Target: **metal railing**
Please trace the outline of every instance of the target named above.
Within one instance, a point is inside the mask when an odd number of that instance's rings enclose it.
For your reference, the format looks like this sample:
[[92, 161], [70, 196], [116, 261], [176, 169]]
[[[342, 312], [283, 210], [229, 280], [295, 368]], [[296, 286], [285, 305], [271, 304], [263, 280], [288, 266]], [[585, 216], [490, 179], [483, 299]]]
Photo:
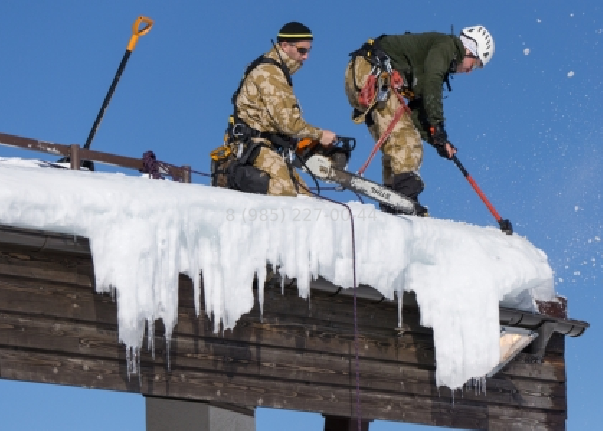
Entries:
[[[2, 133], [0, 133], [0, 145], [8, 146], [50, 154], [57, 156], [68, 157], [70, 161], [70, 169], [79, 171], [82, 160], [86, 160], [98, 162], [104, 164], [127, 168], [136, 170], [140, 172], [145, 172], [145, 167], [142, 158], [135, 158], [96, 151], [83, 148], [78, 144], [67, 145]], [[191, 170], [190, 166], [177, 166], [162, 162], [160, 162], [164, 165], [169, 167], [169, 175], [180, 182], [187, 183], [191, 183]]]

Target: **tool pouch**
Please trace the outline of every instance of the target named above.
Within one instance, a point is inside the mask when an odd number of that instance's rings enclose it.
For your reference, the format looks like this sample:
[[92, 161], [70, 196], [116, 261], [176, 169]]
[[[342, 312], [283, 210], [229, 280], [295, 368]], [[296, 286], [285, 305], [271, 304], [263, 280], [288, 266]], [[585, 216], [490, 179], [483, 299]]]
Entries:
[[270, 177], [267, 173], [253, 166], [253, 162], [259, 153], [262, 144], [257, 144], [250, 141], [248, 144], [238, 144], [240, 148], [239, 155], [233, 151], [222, 152], [220, 157], [212, 157], [212, 186], [223, 187], [248, 193], [267, 194], [268, 190]]

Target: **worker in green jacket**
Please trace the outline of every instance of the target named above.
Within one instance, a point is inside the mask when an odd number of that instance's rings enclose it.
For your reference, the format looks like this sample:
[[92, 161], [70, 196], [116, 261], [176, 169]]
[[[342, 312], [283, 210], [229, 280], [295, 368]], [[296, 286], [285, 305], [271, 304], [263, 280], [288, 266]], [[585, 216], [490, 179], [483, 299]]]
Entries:
[[[434, 32], [397, 35], [384, 35], [368, 42], [352, 53], [345, 74], [345, 89], [348, 99], [354, 110], [353, 119], [358, 123], [365, 122], [376, 142], [382, 141], [383, 183], [414, 200], [417, 215], [427, 215], [427, 209], [419, 203], [418, 197], [425, 187], [418, 173], [423, 157], [422, 139], [435, 147], [440, 156], [451, 159], [457, 150], [449, 141], [444, 125], [443, 98], [443, 83], [449, 84], [449, 75], [456, 73], [468, 73], [487, 64], [494, 54], [494, 39], [484, 26], [464, 27], [459, 36]], [[407, 99], [410, 114], [403, 109], [403, 98]], [[381, 207], [385, 211], [394, 212], [391, 208]]]

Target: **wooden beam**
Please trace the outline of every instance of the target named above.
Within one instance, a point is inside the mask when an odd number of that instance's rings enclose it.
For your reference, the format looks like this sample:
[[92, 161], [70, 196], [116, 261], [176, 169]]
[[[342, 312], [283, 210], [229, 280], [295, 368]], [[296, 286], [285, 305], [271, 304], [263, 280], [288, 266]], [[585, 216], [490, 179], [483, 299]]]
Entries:
[[[313, 290], [310, 301], [299, 298], [295, 286], [285, 288], [266, 286], [264, 316], [260, 317], [258, 304], [230, 330], [214, 333], [212, 320], [195, 316], [192, 283], [187, 277], [180, 276], [178, 321], [168, 353], [161, 326], [154, 329], [155, 357], [145, 349], [141, 354], [141, 374], [127, 377], [125, 351], [117, 338], [116, 305], [110, 295], [94, 293], [93, 266], [89, 255], [28, 246], [19, 247], [12, 244], [0, 244], [0, 378], [52, 383], [141, 393], [147, 396], [200, 401], [249, 408], [258, 406], [319, 412], [330, 418], [355, 418], [355, 378], [353, 298]], [[405, 299], [403, 332], [397, 331], [397, 306], [393, 303], [359, 299], [357, 313], [360, 330], [360, 396], [363, 422], [378, 419], [471, 429], [527, 429], [564, 430], [567, 410], [564, 336], [555, 333], [546, 348], [542, 364], [529, 363], [530, 355], [519, 356], [486, 383], [486, 394], [468, 390], [455, 392], [435, 387], [435, 369], [432, 331], [420, 326], [420, 312], [410, 295]], [[166, 368], [169, 353], [171, 368]]]

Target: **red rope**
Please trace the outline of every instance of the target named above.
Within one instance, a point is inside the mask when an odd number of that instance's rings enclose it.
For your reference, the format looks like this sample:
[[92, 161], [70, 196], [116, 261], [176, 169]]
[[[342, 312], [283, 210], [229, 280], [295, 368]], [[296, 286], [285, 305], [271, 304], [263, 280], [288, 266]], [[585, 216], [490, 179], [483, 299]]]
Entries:
[[359, 175], [363, 175], [368, 166], [385, 141], [390, 135], [399, 119], [400, 119], [403, 113], [406, 112], [410, 115], [411, 112], [406, 103], [403, 97], [396, 89], [392, 87], [391, 89], [396, 95], [400, 103], [400, 107], [396, 111], [393, 119], [388, 127], [377, 142], [374, 147], [366, 162], [362, 166], [358, 172]]

